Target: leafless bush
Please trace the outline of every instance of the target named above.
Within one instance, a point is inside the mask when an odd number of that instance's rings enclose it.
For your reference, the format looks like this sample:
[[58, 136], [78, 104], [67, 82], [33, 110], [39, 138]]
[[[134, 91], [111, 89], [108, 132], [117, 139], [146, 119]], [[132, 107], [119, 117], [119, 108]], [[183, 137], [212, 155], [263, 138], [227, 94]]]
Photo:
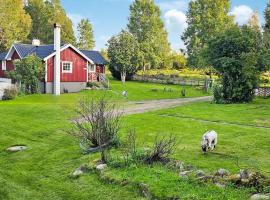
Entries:
[[156, 162], [160, 162], [165, 163], [169, 161], [170, 159], [170, 157], [173, 153], [175, 149], [176, 145], [176, 137], [175, 137], [171, 135], [167, 138], [163, 137], [162, 139], [158, 139], [158, 137], [156, 137], [154, 145], [150, 153], [147, 157], [146, 159], [146, 163], [151, 164], [155, 163]]
[[79, 139], [81, 148], [83, 149], [84, 153], [89, 153], [98, 151], [102, 151], [102, 157], [106, 158], [105, 157], [106, 148], [119, 144], [118, 134], [120, 129], [120, 122], [122, 114], [117, 108], [115, 104], [109, 103], [107, 99], [102, 98], [97, 100], [91, 99], [84, 99], [80, 100], [76, 111], [79, 116], [79, 118], [73, 121], [73, 130], [69, 132]]

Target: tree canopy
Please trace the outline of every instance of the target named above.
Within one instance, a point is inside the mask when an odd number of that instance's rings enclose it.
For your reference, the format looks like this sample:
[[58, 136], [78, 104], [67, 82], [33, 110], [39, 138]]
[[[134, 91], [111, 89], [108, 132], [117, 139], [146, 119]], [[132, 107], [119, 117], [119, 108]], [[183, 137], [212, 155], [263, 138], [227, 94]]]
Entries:
[[112, 37], [108, 42], [108, 56], [110, 61], [109, 68], [115, 78], [121, 79], [123, 83], [125, 82], [126, 78], [131, 76], [137, 71], [139, 64], [139, 51], [139, 46], [136, 39], [135, 40], [134, 36], [127, 31], [122, 31], [121, 33], [117, 35]]
[[92, 25], [88, 19], [82, 19], [79, 23], [77, 28], [79, 33], [78, 43], [77, 45], [80, 49], [91, 50], [95, 47], [94, 35]]
[[135, 37], [139, 44], [140, 50], [142, 55], [141, 60], [142, 58], [142, 65], [145, 69], [147, 67], [150, 68], [156, 68], [164, 66], [170, 52], [170, 46], [167, 37], [167, 33], [164, 27], [164, 24], [161, 18], [161, 12], [159, 7], [155, 5], [154, 0], [135, 0], [130, 7], [130, 15], [129, 19], [128, 28], [129, 32]]
[[67, 15], [61, 4], [60, 0], [45, 1], [43, 0], [29, 0], [28, 4], [25, 8], [26, 12], [30, 15], [33, 21], [32, 27], [29, 36], [28, 35], [29, 40], [35, 39], [40, 39], [42, 43], [48, 44], [53, 43], [53, 24], [58, 23], [62, 25], [61, 34], [61, 41], [65, 43], [70, 43], [75, 44], [76, 39], [73, 31], [72, 22]]
[[230, 8], [230, 0], [196, 0], [194, 1], [190, 1], [188, 10], [187, 15], [187, 19], [188, 27], [182, 36], [182, 38], [187, 48], [188, 58], [188, 66], [198, 68], [208, 67], [207, 58], [206, 60], [204, 54], [207, 48], [209, 40], [213, 38], [218, 34], [222, 32], [228, 28], [232, 27], [233, 23], [233, 17], [228, 15]]
[[25, 12], [23, 8], [22, 0], [1, 0], [0, 3], [0, 51], [4, 51], [10, 48], [11, 45], [15, 42], [23, 42], [28, 39], [27, 38], [31, 25], [31, 17], [27, 14]]
[[250, 102], [254, 97], [254, 91], [258, 86], [260, 72], [266, 69], [266, 66], [269, 66], [270, 58], [269, 50], [266, 49], [261, 34], [257, 31], [247, 26], [240, 27], [235, 26], [230, 29], [228, 29], [223, 33], [215, 37], [209, 43], [208, 54], [209, 61], [219, 74], [221, 79], [221, 86], [216, 89], [214, 94], [216, 102], [223, 103], [235, 103]]

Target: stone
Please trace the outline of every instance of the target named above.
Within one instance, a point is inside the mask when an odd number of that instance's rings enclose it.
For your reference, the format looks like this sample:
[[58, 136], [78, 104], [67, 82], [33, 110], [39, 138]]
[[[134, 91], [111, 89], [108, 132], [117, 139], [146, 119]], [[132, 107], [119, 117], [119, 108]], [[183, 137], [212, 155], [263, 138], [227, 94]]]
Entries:
[[205, 172], [202, 170], [198, 170], [195, 172], [196, 176], [197, 177], [201, 177], [205, 176]]
[[184, 172], [180, 172], [179, 175], [181, 177], [188, 177], [189, 174], [193, 172], [191, 171], [182, 171]]
[[180, 161], [178, 161], [175, 166], [176, 166], [176, 168], [180, 170], [180, 172], [184, 171], [184, 163]]
[[104, 170], [107, 166], [107, 164], [100, 164], [96, 166], [96, 169], [100, 171]]
[[216, 186], [220, 188], [225, 188], [227, 186], [225, 184], [217, 183], [215, 183]]
[[224, 169], [222, 169], [222, 168], [218, 170], [215, 175], [218, 176], [224, 177], [225, 176], [229, 176], [230, 174], [228, 170]]
[[79, 177], [80, 176], [89, 170], [89, 168], [85, 165], [83, 165], [81, 166], [74, 171], [71, 176], [75, 178]]
[[241, 179], [248, 179], [249, 177], [249, 171], [245, 169], [241, 169], [243, 170], [240, 170], [240, 174], [239, 174]]
[[147, 185], [143, 183], [139, 183], [139, 187], [142, 194], [145, 198], [147, 198], [151, 199], [152, 197], [151, 193], [148, 186]]
[[25, 150], [28, 148], [25, 146], [13, 146], [6, 149], [6, 150], [10, 152], [16, 152]]
[[193, 166], [189, 164], [190, 165], [188, 165], [184, 168], [188, 171], [190, 171], [194, 169], [194, 167]]
[[252, 195], [250, 199], [253, 200], [266, 200], [270, 199], [269, 195], [265, 194], [256, 194]]

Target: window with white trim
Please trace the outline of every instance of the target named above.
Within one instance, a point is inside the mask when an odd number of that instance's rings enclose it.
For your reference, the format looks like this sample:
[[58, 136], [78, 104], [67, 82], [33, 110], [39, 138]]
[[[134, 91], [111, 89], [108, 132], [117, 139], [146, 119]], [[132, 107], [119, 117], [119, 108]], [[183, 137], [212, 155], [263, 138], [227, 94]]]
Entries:
[[6, 61], [4, 59], [2, 62], [2, 69], [3, 71], [6, 70]]
[[72, 73], [73, 69], [72, 71], [73, 63], [71, 62], [64, 61], [63, 63], [62, 61], [62, 73]]
[[88, 62], [88, 72], [95, 72], [96, 70], [96, 66]]

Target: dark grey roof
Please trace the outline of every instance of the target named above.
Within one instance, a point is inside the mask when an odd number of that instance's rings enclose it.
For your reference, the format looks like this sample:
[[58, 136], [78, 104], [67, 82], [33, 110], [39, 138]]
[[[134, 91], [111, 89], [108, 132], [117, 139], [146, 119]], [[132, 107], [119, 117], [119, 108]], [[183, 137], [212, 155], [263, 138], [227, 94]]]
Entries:
[[[36, 46], [32, 45], [22, 44], [14, 44], [14, 46], [18, 52], [20, 56], [24, 58], [25, 57], [31, 54], [35, 54], [36, 55], [40, 58], [43, 59], [48, 56], [54, 52], [54, 46], [53, 44], [45, 45]], [[63, 44], [62, 47], [66, 45], [67, 44]]]
[[84, 50], [79, 50], [90, 59], [96, 64], [105, 65], [107, 62], [100, 53], [101, 52], [96, 51]]
[[2, 52], [4, 53], [0, 53], [0, 60], [5, 60], [5, 58], [7, 54], [7, 52]]
[[[54, 54], [54, 44], [36, 46], [32, 45], [24, 44], [14, 44], [15, 49], [17, 50], [19, 55], [23, 58], [28, 56], [29, 55], [34, 54], [40, 58], [43, 59], [52, 54], [53, 52]], [[102, 65], [106, 64], [106, 61], [101, 54], [97, 51], [95, 51], [81, 50], [82, 53], [96, 64], [98, 64]], [[7, 54], [7, 52], [3, 53], [0, 53], [0, 60], [4, 60]], [[68, 44], [62, 44], [61, 48], [62, 47], [66, 46]]]

